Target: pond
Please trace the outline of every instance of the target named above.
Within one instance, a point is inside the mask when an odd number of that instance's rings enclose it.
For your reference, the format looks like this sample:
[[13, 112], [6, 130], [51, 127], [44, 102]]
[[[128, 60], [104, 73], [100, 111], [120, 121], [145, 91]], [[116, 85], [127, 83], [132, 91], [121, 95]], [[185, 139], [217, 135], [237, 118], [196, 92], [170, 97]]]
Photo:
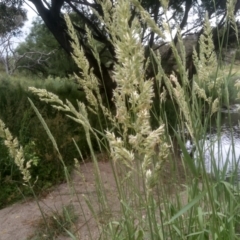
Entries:
[[[192, 153], [194, 157], [197, 166], [201, 166], [199, 159], [204, 159], [204, 163], [206, 172], [214, 176], [219, 175], [223, 176], [223, 179], [227, 180], [233, 177], [233, 176], [237, 176], [238, 182], [240, 179], [240, 121], [240, 105], [235, 104], [230, 109], [222, 109], [221, 118], [221, 129], [217, 133], [216, 127], [211, 128], [204, 141], [198, 141], [198, 147], [191, 145], [190, 141], [186, 142], [186, 147], [189, 153]], [[195, 149], [203, 149], [200, 151]]]

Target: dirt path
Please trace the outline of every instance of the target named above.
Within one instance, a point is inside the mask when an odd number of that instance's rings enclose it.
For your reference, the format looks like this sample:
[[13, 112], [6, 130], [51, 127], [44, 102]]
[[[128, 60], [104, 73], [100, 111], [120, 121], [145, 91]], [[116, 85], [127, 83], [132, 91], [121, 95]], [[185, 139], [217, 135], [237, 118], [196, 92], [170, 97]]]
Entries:
[[[94, 207], [98, 208], [97, 195], [94, 184], [95, 181], [92, 163], [87, 163], [81, 166], [81, 175], [74, 173], [72, 177], [76, 194], [70, 194], [67, 183], [63, 183], [58, 186], [44, 198], [39, 200], [39, 204], [46, 214], [49, 214], [53, 212], [60, 211], [62, 207], [71, 204], [73, 205], [77, 215], [79, 216], [74, 230], [79, 239], [89, 239], [89, 232], [87, 228], [86, 220], [91, 229], [92, 238], [95, 239], [100, 235], [96, 224], [82, 195], [88, 196], [91, 200]], [[0, 210], [0, 240], [24, 240], [31, 236], [33, 236], [36, 225], [42, 217], [36, 202], [33, 200], [21, 203], [17, 203], [13, 205]], [[116, 189], [110, 163], [100, 161], [99, 166], [104, 185], [107, 190], [108, 194], [112, 194], [110, 198], [113, 206], [117, 199]], [[72, 239], [65, 236], [60, 236], [55, 239]], [[86, 221], [83, 215], [81, 207], [85, 213]], [[78, 198], [80, 198], [81, 206], [80, 206]], [[84, 179], [81, 177], [84, 176]]]
[[[98, 239], [99, 235], [99, 231], [96, 223], [83, 196], [84, 195], [90, 199], [91, 203], [96, 210], [99, 207], [97, 194], [95, 186], [95, 179], [93, 163], [87, 163], [80, 166], [80, 174], [76, 172], [73, 173], [71, 178], [74, 186], [74, 192], [78, 194], [70, 194], [69, 186], [65, 183], [59, 185], [45, 197], [39, 200], [40, 205], [45, 214], [51, 215], [52, 213], [61, 211], [63, 206], [72, 204], [75, 212], [78, 217], [73, 229], [71, 230], [77, 238], [83, 240], [91, 239], [89, 235], [89, 227], [91, 230], [92, 239]], [[0, 240], [27, 240], [30, 235], [32, 240], [33, 239], [37, 225], [42, 218], [41, 213], [35, 200], [29, 200], [25, 202], [18, 203], [0, 210]], [[99, 167], [104, 186], [106, 190], [108, 204], [112, 211], [117, 214], [119, 210], [118, 200], [116, 187], [111, 165], [107, 160], [103, 162], [99, 162]], [[96, 212], [99, 221], [104, 221], [109, 213], [100, 211]], [[163, 175], [163, 180], [171, 181], [170, 177], [170, 166], [165, 167], [166, 171]], [[63, 240], [72, 239], [64, 235], [60, 235], [53, 239]], [[180, 175], [180, 181], [183, 181], [183, 177]], [[38, 240], [41, 238], [36, 238], [34, 239]]]

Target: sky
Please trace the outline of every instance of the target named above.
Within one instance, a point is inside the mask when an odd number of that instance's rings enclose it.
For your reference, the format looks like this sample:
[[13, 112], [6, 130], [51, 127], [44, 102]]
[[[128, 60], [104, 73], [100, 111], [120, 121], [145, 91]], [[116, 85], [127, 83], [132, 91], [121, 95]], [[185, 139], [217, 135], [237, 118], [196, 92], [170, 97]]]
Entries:
[[30, 31], [31, 25], [32, 27], [32, 21], [37, 17], [37, 13], [32, 9], [35, 9], [33, 4], [29, 1], [27, 1], [27, 5], [25, 2], [24, 5], [24, 10], [25, 8], [27, 12], [27, 16], [28, 20], [25, 23], [23, 28], [22, 29], [23, 33], [21, 37], [19, 37], [19, 41], [24, 41], [24, 40], [29, 33]]

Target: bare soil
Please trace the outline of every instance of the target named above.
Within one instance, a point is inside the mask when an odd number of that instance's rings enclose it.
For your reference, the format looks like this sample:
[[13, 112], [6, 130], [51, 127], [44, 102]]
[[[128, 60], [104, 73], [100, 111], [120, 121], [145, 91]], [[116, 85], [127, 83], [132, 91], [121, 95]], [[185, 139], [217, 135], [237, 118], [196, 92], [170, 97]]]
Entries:
[[[61, 211], [62, 207], [67, 205], [72, 204], [78, 218], [74, 226], [71, 230], [78, 239], [98, 239], [100, 235], [100, 232], [97, 224], [85, 200], [84, 195], [88, 198], [95, 209], [99, 209], [99, 206], [95, 183], [94, 165], [91, 161], [80, 166], [80, 172], [74, 171], [71, 178], [74, 187], [71, 192], [67, 183], [64, 183], [57, 186], [45, 196], [39, 199], [39, 204], [42, 210], [45, 214], [50, 215], [54, 212]], [[35, 233], [40, 221], [42, 221], [42, 216], [36, 201], [32, 199], [23, 202], [19, 202], [0, 210], [0, 240], [22, 240], [33, 239]], [[109, 206], [112, 212], [117, 214], [119, 211], [118, 196], [114, 177], [110, 161], [106, 160], [106, 156], [101, 156], [101, 160], [99, 163], [99, 167], [104, 187], [106, 191]], [[173, 172], [172, 163], [167, 163], [164, 165], [161, 180], [170, 193], [176, 191], [185, 180], [185, 176], [181, 162], [178, 158], [176, 166], [174, 180], [170, 177]], [[108, 218], [108, 212], [104, 212], [100, 209], [95, 212], [99, 222], [104, 221]], [[72, 239], [65, 234], [58, 236], [53, 239], [63, 240]], [[91, 233], [91, 238], [89, 232], [89, 228]]]

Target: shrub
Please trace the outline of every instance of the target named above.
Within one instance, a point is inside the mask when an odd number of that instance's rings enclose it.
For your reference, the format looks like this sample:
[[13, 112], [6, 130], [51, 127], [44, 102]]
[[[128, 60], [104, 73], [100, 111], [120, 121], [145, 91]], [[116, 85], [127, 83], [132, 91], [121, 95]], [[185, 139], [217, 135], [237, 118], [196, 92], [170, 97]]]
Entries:
[[[81, 147], [82, 156], [87, 156], [89, 152], [84, 133], [84, 131], [79, 125], [64, 117], [64, 114], [44, 104], [36, 97], [27, 91], [27, 86], [34, 83], [38, 86], [45, 87], [50, 90], [57, 93], [64, 99], [67, 95], [71, 100], [78, 98], [84, 101], [84, 94], [76, 89], [76, 83], [71, 83], [71, 79], [57, 79], [49, 78], [43, 82], [30, 80], [26, 78], [21, 78], [17, 84], [17, 77], [11, 77], [3, 75], [0, 79], [0, 117], [7, 125], [14, 137], [17, 137], [24, 150], [24, 154], [26, 161], [32, 160], [39, 163], [31, 168], [31, 173], [34, 180], [38, 176], [38, 180], [35, 185], [35, 189], [38, 194], [45, 191], [54, 184], [64, 181], [63, 170], [63, 166], [58, 160], [57, 154], [53, 149], [52, 145], [45, 132], [36, 115], [31, 107], [27, 98], [32, 98], [41, 113], [46, 120], [50, 128], [54, 133], [63, 157], [64, 157], [67, 168], [71, 169], [74, 164], [73, 159], [79, 156], [77, 151], [73, 143], [73, 138]], [[0, 208], [6, 204], [18, 199], [22, 198], [23, 194], [29, 195], [30, 191], [21, 184], [21, 175], [13, 160], [8, 155], [5, 146], [1, 144], [1, 148], [5, 149], [1, 153], [0, 169], [1, 175], [0, 181], [1, 191]], [[99, 144], [95, 143], [94, 148], [97, 152]], [[93, 118], [93, 125], [98, 128]]]

